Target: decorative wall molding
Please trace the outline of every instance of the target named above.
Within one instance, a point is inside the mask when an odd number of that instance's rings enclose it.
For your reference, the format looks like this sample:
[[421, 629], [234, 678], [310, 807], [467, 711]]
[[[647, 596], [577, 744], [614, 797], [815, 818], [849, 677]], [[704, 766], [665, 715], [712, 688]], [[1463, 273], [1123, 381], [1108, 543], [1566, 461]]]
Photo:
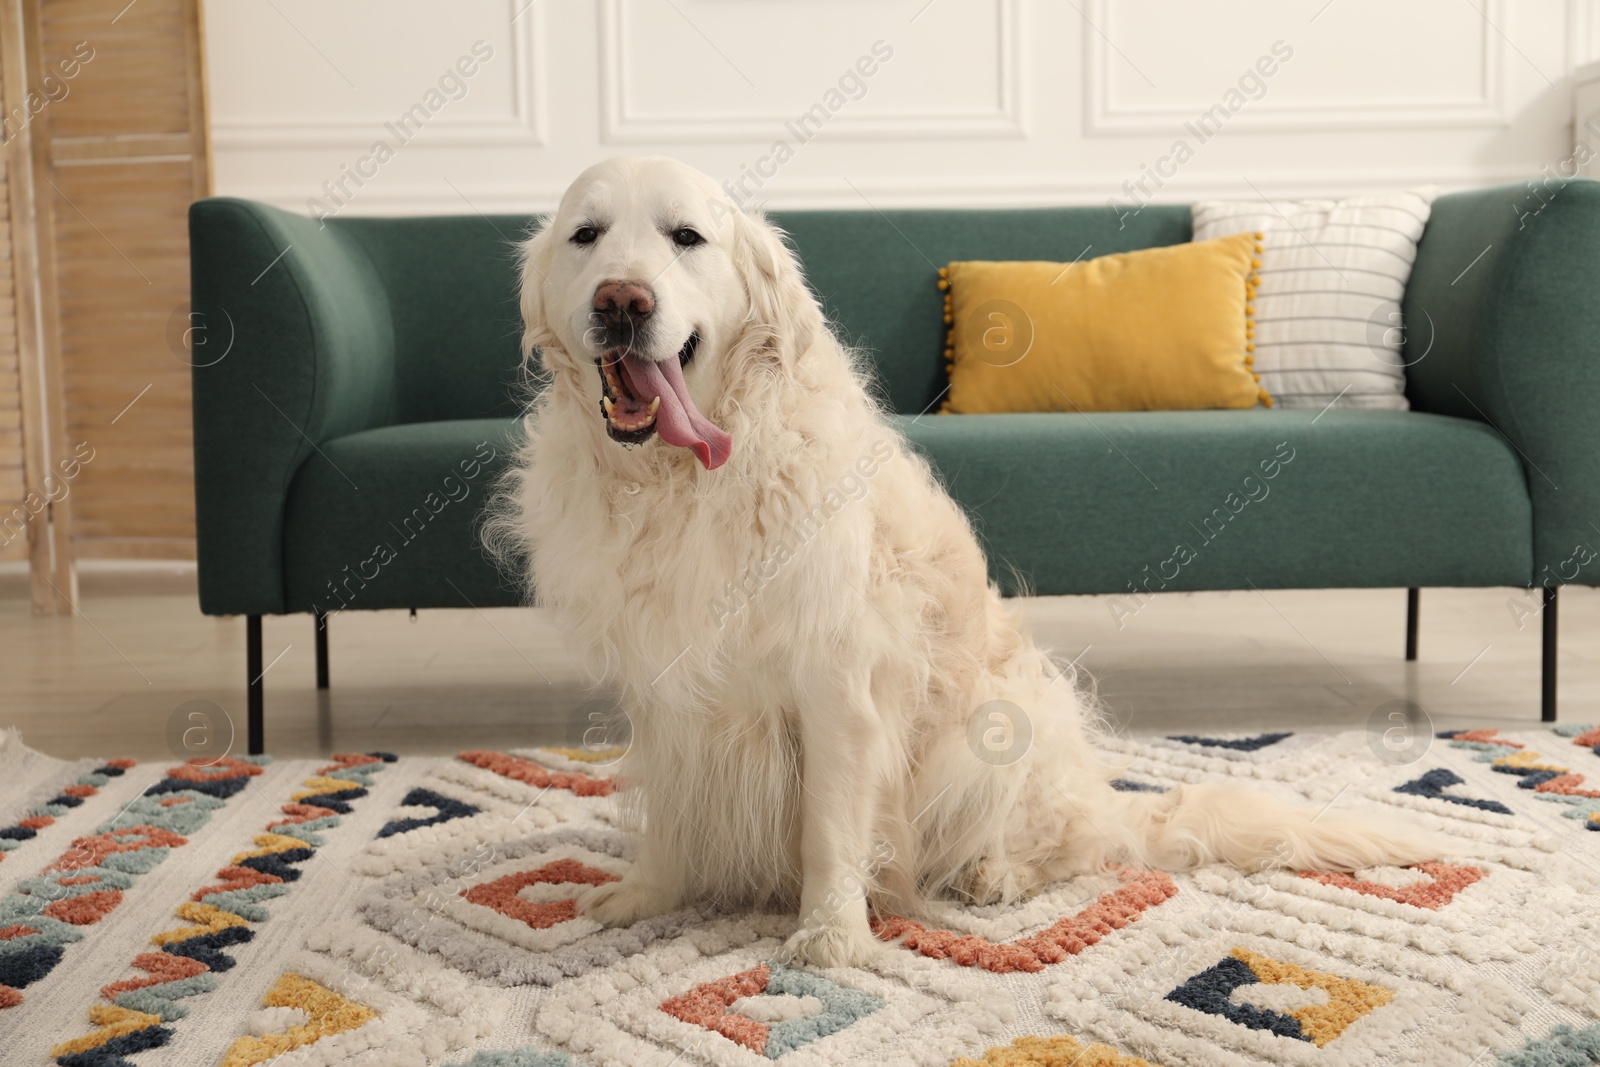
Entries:
[[[1507, 0], [1481, 0], [1487, 21], [1481, 58], [1480, 93], [1457, 100], [1390, 99], [1278, 103], [1270, 99], [1253, 101], [1227, 121], [1229, 130], [1306, 132], [1322, 130], [1434, 130], [1442, 128], [1500, 128], [1510, 126], [1512, 111], [1506, 82], [1507, 42], [1493, 27], [1507, 31]], [[1112, 55], [1108, 38], [1114, 33], [1109, 0], [1084, 0], [1083, 42], [1085, 78], [1085, 134], [1092, 136], [1144, 134], [1173, 131], [1213, 106], [1226, 86], [1219, 86], [1213, 98], [1178, 104], [1143, 107], [1117, 102], [1111, 78], [1113, 64], [1125, 61]]]
[[1566, 59], [1566, 73], [1572, 73], [1582, 67], [1600, 60], [1600, 0], [1567, 0], [1566, 7], [1567, 52]]
[[[1127, 173], [1054, 174], [885, 177], [854, 175], [832, 179], [785, 181], [749, 207], [773, 210], [839, 209], [863, 211], [945, 207], [962, 208], [1053, 206], [1105, 206], [1112, 194], [1119, 194]], [[1251, 174], [1254, 185], [1271, 200], [1333, 198], [1437, 184], [1443, 192], [1523, 181], [1531, 172], [1522, 168], [1503, 168], [1490, 171], [1466, 167], [1451, 168], [1268, 174]], [[373, 185], [343, 213], [347, 216], [463, 213], [462, 197], [446, 186]], [[489, 214], [534, 214], [554, 210], [565, 184], [482, 183], [460, 187], [473, 209]], [[1218, 176], [1187, 180], [1149, 203], [1184, 204], [1203, 199], [1257, 200], [1258, 194], [1239, 180]], [[237, 186], [229, 193], [296, 211], [304, 211], [304, 194], [266, 186]]]
[[[447, 118], [425, 129], [428, 144], [459, 147], [543, 147], [549, 142], [546, 112], [548, 38], [545, 27], [545, 3], [541, 0], [506, 0], [511, 29], [512, 95], [506, 116], [486, 118]], [[365, 148], [386, 134], [385, 124], [395, 120], [394, 113], [310, 119], [295, 117], [268, 119], [223, 119], [212, 122], [212, 143], [215, 148], [311, 148], [334, 145]]]
[[[1084, 21], [1085, 14], [1137, 61], [1222, 47], [1258, 30], [1244, 4], [1177, 34], [1118, 0], [984, 0], [945, 24], [931, 23], [953, 0], [939, 0], [912, 33], [907, 22], [926, 0], [839, 0], [834, 59], [879, 36], [908, 52], [901, 81], [840, 110], [800, 158], [758, 184], [760, 199], [777, 208], [970, 207], [1130, 202], [1125, 186], [1227, 88], [1199, 75], [1157, 79], [1170, 99], [1142, 105], [1122, 60]], [[441, 114], [407, 154], [340, 208], [347, 215], [541, 211], [553, 208], [566, 182], [601, 157], [643, 151], [680, 156], [720, 179], [736, 178], [782, 134], [788, 100], [776, 82], [749, 96], [659, 92], [682, 60], [683, 47], [657, 48], [673, 12], [634, 0], [603, 0], [571, 5], [527, 0], [474, 0], [423, 26], [370, 15], [374, 34], [347, 49], [395, 94], [412, 73], [402, 55], [430, 54], [416, 44], [442, 36], [495, 41], [497, 62], [515, 62], [515, 100], [501, 73], [492, 91], [494, 117], [467, 129]], [[1600, 0], [1488, 0], [1491, 16], [1512, 41], [1482, 31], [1465, 5], [1432, 44], [1442, 53], [1429, 62], [1462, 101], [1419, 100], [1430, 83], [1420, 70], [1367, 90], [1403, 100], [1347, 102], [1349, 78], [1381, 66], [1397, 49], [1377, 40], [1363, 53], [1361, 21], [1335, 27], [1332, 51], [1291, 85], [1302, 104], [1278, 89], [1229, 118], [1225, 145], [1186, 165], [1159, 190], [1162, 202], [1254, 197], [1241, 173], [1271, 198], [1332, 197], [1432, 183], [1453, 189], [1517, 181], [1572, 153], [1572, 59], [1600, 53]], [[258, 102], [272, 71], [299, 55], [304, 43], [288, 36], [261, 46], [236, 4], [213, 10], [215, 101], [237, 101], [238, 110], [216, 112], [218, 191], [301, 210], [339, 161], [383, 134], [384, 116], [328, 118], [306, 129], [299, 119], [314, 106], [284, 99], [265, 117]], [[724, 43], [752, 41], [807, 19], [815, 0], [720, 0], [718, 9], [755, 22]], [[962, 92], [943, 82], [946, 68], [964, 58], [975, 73]], [[239, 63], [264, 46], [272, 63]], [[684, 8], [697, 22], [709, 5]], [[504, 29], [516, 14], [516, 44]], [[698, 40], [678, 26], [674, 41]]]
[[[1027, 138], [1028, 132], [1026, 109], [1026, 10], [1029, 0], [995, 0], [999, 107], [987, 114], [936, 110], [860, 115], [845, 111], [831, 119], [827, 127], [828, 139], [915, 140], [949, 138]], [[750, 140], [766, 147], [793, 114], [758, 114], [641, 116], [629, 113], [624, 0], [601, 0], [599, 24], [601, 135], [602, 143], [724, 142]]]

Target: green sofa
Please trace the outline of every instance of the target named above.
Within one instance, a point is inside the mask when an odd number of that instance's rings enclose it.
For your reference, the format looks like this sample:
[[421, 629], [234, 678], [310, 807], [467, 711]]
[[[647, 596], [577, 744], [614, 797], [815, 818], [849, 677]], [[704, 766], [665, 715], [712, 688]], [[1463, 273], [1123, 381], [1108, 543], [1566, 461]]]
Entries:
[[[1413, 655], [1419, 586], [1536, 586], [1544, 589], [1544, 718], [1554, 719], [1555, 587], [1595, 582], [1600, 513], [1600, 182], [1546, 186], [1540, 212], [1528, 214], [1521, 185], [1447, 195], [1434, 204], [1406, 299], [1409, 413], [1332, 409], [972, 416], [930, 414], [946, 385], [936, 267], [954, 259], [1066, 259], [1090, 243], [1097, 255], [1189, 240], [1188, 208], [1152, 205], [1122, 223], [1110, 208], [781, 213], [811, 282], [842, 335], [871, 355], [888, 408], [974, 518], [1000, 584], [1013, 591], [1019, 574], [1035, 594], [1121, 594], [1111, 611], [1132, 611], [1153, 591], [1357, 587], [1409, 588], [1408, 655]], [[516, 576], [498, 572], [478, 545], [480, 506], [511, 455], [517, 430], [520, 332], [512, 245], [531, 225], [528, 216], [313, 220], [240, 199], [198, 201], [190, 212], [195, 353], [193, 400], [200, 608], [206, 613], [248, 615], [249, 747], [262, 749], [261, 615], [306, 612], [317, 617], [318, 685], [327, 686], [326, 615], [339, 610], [508, 606], [523, 603]]]

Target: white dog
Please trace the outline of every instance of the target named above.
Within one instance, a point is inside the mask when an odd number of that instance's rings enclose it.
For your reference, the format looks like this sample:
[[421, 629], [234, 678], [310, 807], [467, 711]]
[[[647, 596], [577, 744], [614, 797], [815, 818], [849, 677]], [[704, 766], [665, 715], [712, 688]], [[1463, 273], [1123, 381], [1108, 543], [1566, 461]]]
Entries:
[[[612, 159], [583, 172], [525, 248], [522, 294], [526, 351], [539, 353], [550, 381], [526, 420], [527, 441], [503, 494], [490, 541], [526, 554], [529, 581], [596, 676], [620, 688], [635, 736], [624, 774], [642, 831], [632, 872], [580, 899], [581, 912], [614, 926], [696, 903], [797, 907], [802, 919], [786, 957], [822, 966], [858, 964], [878, 949], [868, 907], [905, 914], [936, 893], [1000, 902], [1117, 860], [1174, 869], [1212, 862], [1348, 869], [1432, 858], [1426, 838], [1286, 806], [1235, 785], [1198, 785], [1157, 795], [1113, 791], [1111, 765], [1092, 746], [1099, 725], [1072, 677], [1032, 643], [988, 580], [984, 557], [968, 520], [869, 397], [863, 370], [831, 332], [791, 253], [772, 226], [735, 208], [710, 178], [670, 159]], [[968, 741], [975, 714], [978, 730], [1031, 730], [1032, 744], [1009, 764]]]

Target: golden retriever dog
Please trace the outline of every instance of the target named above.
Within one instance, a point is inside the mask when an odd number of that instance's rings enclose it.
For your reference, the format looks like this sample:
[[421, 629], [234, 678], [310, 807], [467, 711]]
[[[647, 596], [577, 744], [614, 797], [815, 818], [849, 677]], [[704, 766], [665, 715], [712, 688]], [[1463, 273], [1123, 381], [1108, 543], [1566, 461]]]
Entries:
[[[581, 913], [617, 926], [691, 905], [787, 907], [800, 915], [785, 958], [820, 966], [860, 964], [881, 947], [870, 926], [870, 910], [910, 914], [937, 893], [997, 903], [1117, 861], [1175, 870], [1208, 863], [1350, 869], [1431, 859], [1427, 838], [1330, 812], [1319, 816], [1232, 784], [1199, 784], [1159, 794], [1114, 791], [1112, 764], [1094, 747], [1100, 724], [1073, 676], [1032, 642], [987, 576], [986, 560], [967, 518], [869, 395], [866, 369], [835, 337], [782, 236], [761, 218], [738, 210], [709, 177], [670, 159], [624, 157], [585, 170], [523, 249], [524, 348], [548, 380], [525, 419], [526, 439], [489, 532], [491, 544], [520, 553], [538, 602], [552, 611], [594, 679], [619, 690], [634, 731], [622, 791], [637, 830], [636, 862], [628, 876], [580, 898]], [[1021, 731], [1033, 742], [999, 760], [988, 749]]]

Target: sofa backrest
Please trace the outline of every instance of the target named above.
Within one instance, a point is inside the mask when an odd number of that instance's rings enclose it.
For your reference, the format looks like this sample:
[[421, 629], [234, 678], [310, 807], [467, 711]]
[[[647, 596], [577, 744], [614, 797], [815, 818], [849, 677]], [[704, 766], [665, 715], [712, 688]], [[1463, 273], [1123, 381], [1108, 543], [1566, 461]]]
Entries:
[[[1190, 212], [1186, 206], [1152, 205], [1125, 217], [1105, 207], [998, 210], [795, 211], [773, 214], [773, 221], [790, 234], [812, 286], [842, 336], [873, 360], [884, 398], [896, 412], [917, 414], [936, 402], [945, 385], [945, 336], [936, 270], [953, 260], [976, 259], [1069, 261], [1190, 240]], [[329, 221], [364, 248], [387, 291], [394, 320], [395, 375], [399, 422], [514, 415], [520, 335], [514, 244], [528, 232], [533, 216], [462, 216], [441, 218], [349, 218]]]
[[894, 412], [917, 415], [932, 406], [946, 386], [945, 329], [936, 270], [955, 260], [1040, 260], [1062, 262], [1185, 242], [1192, 236], [1191, 213], [1187, 205], [1148, 205], [1136, 214], [1120, 214], [1108, 207], [984, 210], [802, 211], [775, 213], [770, 218], [789, 233], [803, 263], [808, 280], [846, 342], [859, 346], [874, 361], [884, 396]]
[[472, 216], [332, 219], [326, 224], [362, 246], [385, 289], [393, 321], [397, 421], [402, 423], [515, 415], [520, 408], [518, 393], [521, 332], [515, 248], [535, 220], [534, 216]]

